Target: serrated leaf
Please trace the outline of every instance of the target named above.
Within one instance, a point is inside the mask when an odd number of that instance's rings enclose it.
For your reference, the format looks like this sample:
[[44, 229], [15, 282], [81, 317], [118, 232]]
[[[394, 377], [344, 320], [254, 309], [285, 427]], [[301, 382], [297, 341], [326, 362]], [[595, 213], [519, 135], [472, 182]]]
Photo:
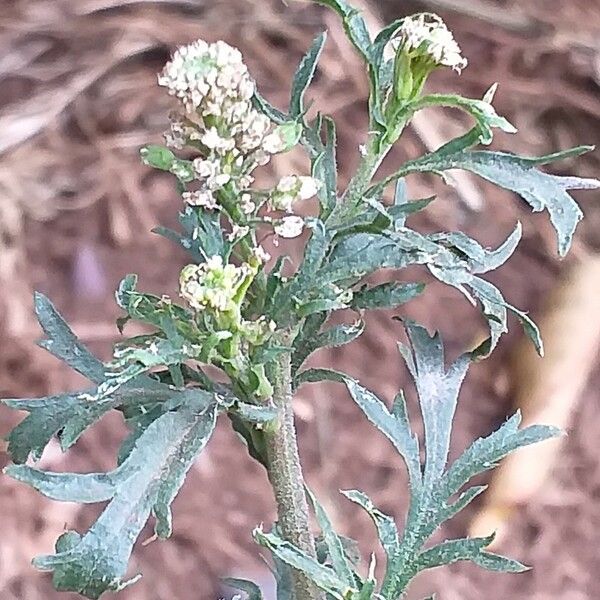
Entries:
[[484, 538], [461, 539], [446, 541], [421, 553], [417, 560], [419, 570], [433, 568], [465, 560], [469, 560], [482, 567], [492, 571], [519, 573], [529, 569], [517, 561], [484, 551], [484, 549], [492, 543], [494, 535]]
[[310, 369], [300, 372], [295, 380], [298, 387], [301, 383], [311, 383], [323, 381], [334, 381], [345, 384], [351, 396], [367, 417], [391, 442], [406, 462], [412, 486], [415, 491], [419, 488], [421, 481], [421, 472], [418, 442], [410, 427], [404, 397], [400, 393], [396, 398], [391, 412], [377, 396], [353, 379], [342, 373], [326, 369]]
[[521, 416], [518, 411], [496, 431], [484, 438], [479, 438], [453, 463], [444, 476], [441, 486], [444, 494], [448, 497], [456, 493], [474, 476], [497, 466], [500, 460], [516, 449], [558, 436], [562, 433], [555, 427], [540, 425], [533, 425], [520, 430]]
[[413, 489], [417, 490], [421, 482], [421, 473], [419, 453], [417, 438], [411, 430], [404, 399], [400, 394], [396, 399], [391, 413], [382, 401], [377, 398], [374, 394], [350, 378], [343, 379], [353, 399], [365, 414], [368, 419], [386, 436], [405, 460]]
[[37, 291], [34, 296], [35, 311], [39, 322], [48, 339], [39, 342], [40, 346], [45, 349], [93, 382], [98, 384], [105, 379], [104, 366], [101, 361], [91, 354], [87, 348], [81, 343], [47, 297]]
[[480, 151], [468, 151], [463, 148], [464, 144], [455, 140], [452, 145], [448, 144], [434, 152], [412, 161], [407, 162], [398, 173], [385, 180], [380, 185], [390, 182], [414, 172], [440, 172], [450, 169], [462, 169], [470, 171], [495, 184], [519, 195], [527, 201], [535, 212], [547, 210], [558, 237], [558, 249], [561, 256], [565, 255], [570, 246], [575, 229], [582, 216], [581, 210], [567, 191], [577, 189], [597, 189], [600, 185], [599, 180], [552, 175], [534, 168], [549, 162], [578, 155], [591, 150], [591, 147], [580, 147], [546, 156], [531, 158], [500, 152]]
[[313, 41], [308, 51], [302, 59], [294, 75], [292, 85], [289, 112], [290, 116], [294, 118], [300, 117], [304, 112], [304, 95], [314, 76], [317, 66], [318, 61], [327, 37], [327, 32], [322, 32]]
[[237, 401], [232, 409], [232, 411], [244, 421], [255, 424], [266, 425], [274, 421], [278, 415], [277, 409], [271, 405], [255, 405]]
[[352, 588], [355, 584], [354, 572], [350, 563], [347, 558], [342, 539], [335, 531], [331, 522], [327, 514], [312, 492], [306, 487], [307, 495], [313, 507], [318, 524], [321, 530], [324, 542], [327, 548], [328, 554], [331, 560], [332, 567], [335, 572], [348, 587]]
[[332, 569], [320, 564], [298, 548], [273, 533], [265, 533], [260, 529], [255, 529], [253, 533], [254, 539], [262, 546], [268, 549], [279, 559], [293, 568], [302, 572], [310, 578], [316, 586], [337, 600], [344, 600], [349, 594], [357, 591], [341, 579]]
[[363, 508], [368, 514], [373, 521], [378, 531], [378, 537], [389, 561], [395, 556], [399, 549], [400, 541], [397, 528], [393, 518], [383, 513], [376, 508], [370, 498], [363, 493], [357, 490], [342, 490], [341, 493], [350, 500]]
[[[296, 371], [311, 354], [319, 349], [327, 347], [338, 347], [350, 343], [359, 337], [363, 333], [365, 325], [363, 321], [359, 321], [353, 324], [342, 324], [331, 327], [320, 332], [315, 332], [311, 335], [303, 335], [304, 342], [296, 347], [292, 360], [294, 371]], [[311, 316], [316, 318], [316, 315]]]
[[275, 123], [278, 125], [282, 125], [288, 121], [290, 116], [275, 107], [266, 100], [259, 92], [255, 90], [252, 100], [254, 107], [268, 117]]
[[9, 407], [18, 410], [28, 411], [30, 414], [13, 429], [7, 437], [9, 444], [7, 449], [15, 463], [24, 463], [31, 454], [35, 461], [40, 458], [44, 449], [54, 435], [59, 434], [63, 452], [73, 445], [84, 431], [104, 414], [114, 408], [139, 404], [143, 400], [160, 402], [173, 395], [169, 387], [148, 377], [142, 377], [121, 389], [111, 398], [99, 404], [89, 400], [97, 394], [97, 389], [91, 389], [83, 392], [63, 394], [33, 399], [15, 399], [2, 401]]
[[170, 506], [197, 454], [204, 448], [215, 426], [218, 405], [214, 404], [201, 413], [188, 409], [166, 413], [152, 423], [137, 440], [133, 449], [125, 461], [112, 473], [72, 474], [47, 473], [25, 466], [12, 466], [7, 468], [8, 474], [31, 485], [50, 498], [63, 501], [94, 502], [110, 499], [109, 504], [86, 534], [69, 542], [68, 546], [54, 555], [36, 558], [35, 563], [41, 569], [54, 571], [53, 581], [58, 591], [74, 591], [94, 600], [106, 591], [120, 589], [133, 545], [151, 512], [156, 516], [156, 534], [165, 538], [171, 533], [171, 519]]
[[411, 283], [390, 282], [370, 287], [366, 286], [354, 292], [351, 305], [353, 309], [364, 310], [390, 308], [394, 308], [407, 302], [415, 298], [423, 292], [425, 285], [420, 283]]
[[410, 343], [410, 347], [399, 343], [399, 348], [416, 386], [425, 429], [426, 457], [424, 476], [426, 486], [431, 486], [443, 473], [449, 450], [451, 428], [456, 407], [459, 390], [470, 362], [468, 355], [461, 356], [446, 370], [444, 362], [444, 351], [439, 333], [430, 337], [426, 329], [407, 320], [404, 324]]

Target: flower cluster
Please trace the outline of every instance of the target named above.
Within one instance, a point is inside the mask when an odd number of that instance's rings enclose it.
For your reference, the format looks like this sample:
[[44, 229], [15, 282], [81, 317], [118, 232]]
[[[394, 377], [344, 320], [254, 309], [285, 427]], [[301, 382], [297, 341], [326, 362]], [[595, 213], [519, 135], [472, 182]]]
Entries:
[[159, 84], [166, 87], [182, 104], [184, 112], [172, 114], [170, 131], [166, 135], [167, 145], [179, 149], [189, 145], [199, 149], [202, 155], [193, 162], [194, 172], [201, 185], [201, 189], [187, 195], [184, 200], [193, 205], [214, 208], [216, 204], [215, 193], [234, 179], [239, 189], [246, 189], [253, 181], [251, 173], [255, 167], [268, 163], [272, 155], [287, 149], [289, 133], [283, 126], [273, 129], [269, 118], [255, 110], [251, 100], [255, 89], [255, 85], [242, 58], [240, 51], [221, 41], [210, 44], [200, 40], [178, 49], [159, 77]]
[[246, 264], [239, 267], [232, 264], [224, 264], [222, 257], [217, 255], [210, 258], [205, 262], [199, 265], [192, 264], [185, 266], [180, 275], [180, 294], [189, 304], [193, 308], [200, 311], [209, 308], [219, 312], [226, 312], [236, 308], [235, 296], [244, 280], [249, 275], [249, 269]]
[[450, 67], [459, 73], [467, 66], [467, 59], [462, 56], [461, 51], [451, 32], [439, 16], [432, 14], [423, 13], [406, 18], [399, 30], [397, 37], [392, 40], [393, 49], [406, 52], [413, 57], [422, 58], [437, 65]]

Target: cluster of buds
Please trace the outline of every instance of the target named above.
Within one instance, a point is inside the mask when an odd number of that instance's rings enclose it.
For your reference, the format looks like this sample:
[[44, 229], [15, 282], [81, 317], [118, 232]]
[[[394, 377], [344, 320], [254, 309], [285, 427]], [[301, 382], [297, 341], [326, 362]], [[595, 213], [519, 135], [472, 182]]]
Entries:
[[275, 322], [267, 322], [264, 316], [254, 320], [247, 320], [242, 317], [241, 308], [246, 293], [259, 268], [269, 258], [260, 247], [250, 257], [249, 262], [238, 266], [224, 262], [220, 255], [211, 256], [205, 263], [187, 265], [180, 273], [180, 294], [197, 314], [203, 317], [199, 320], [205, 324], [210, 322], [209, 330], [227, 334], [222, 338], [229, 340], [223, 349], [228, 360], [234, 359], [240, 343], [260, 345], [275, 331]]
[[[159, 77], [159, 83], [181, 102], [183, 110], [172, 115], [170, 131], [166, 135], [167, 144], [179, 150], [187, 145], [197, 148], [203, 156], [194, 161], [194, 172], [201, 185], [201, 189], [186, 196], [185, 200], [191, 204], [213, 208], [215, 204], [215, 193], [234, 179], [239, 189], [247, 189], [253, 180], [251, 173], [255, 167], [269, 162], [271, 155], [288, 149], [291, 141], [295, 143], [299, 134], [290, 131], [290, 127], [297, 131], [295, 124], [273, 128], [268, 117], [257, 111], [252, 104], [255, 85], [242, 58], [240, 51], [221, 41], [212, 44], [199, 40], [177, 50]], [[290, 140], [290, 134], [296, 135], [296, 140]]]
[[204, 263], [198, 265], [194, 264], [187, 265], [182, 271], [180, 277], [180, 294], [189, 304], [192, 308], [199, 311], [209, 309], [215, 312], [231, 312], [237, 308], [236, 296], [245, 279], [251, 274], [248, 265], [237, 266], [230, 264], [224, 264], [222, 257], [217, 255], [210, 258]]
[[429, 75], [436, 67], [443, 66], [449, 67], [459, 73], [467, 66], [467, 59], [462, 56], [461, 51], [451, 32], [441, 18], [437, 15], [429, 13], [423, 13], [405, 18], [395, 37], [391, 40], [391, 45], [395, 52], [394, 71], [394, 98], [398, 100], [410, 100], [420, 93], [425, 81]]
[[421, 13], [405, 19], [396, 36], [392, 41], [392, 45], [395, 50], [401, 50], [409, 54], [414, 58], [418, 58], [429, 61], [436, 66], [447, 66], [460, 73], [467, 65], [467, 59], [462, 56], [461, 51], [451, 32], [439, 16], [431, 13]]

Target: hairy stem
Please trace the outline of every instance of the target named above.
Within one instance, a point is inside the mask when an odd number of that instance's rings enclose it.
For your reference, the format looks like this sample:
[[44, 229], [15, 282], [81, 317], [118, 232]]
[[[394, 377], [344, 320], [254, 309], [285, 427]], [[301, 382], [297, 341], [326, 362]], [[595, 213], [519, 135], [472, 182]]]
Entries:
[[[278, 427], [274, 430], [265, 432], [269, 476], [276, 500], [278, 513], [278, 524], [282, 537], [316, 560], [316, 553], [314, 539], [310, 531], [308, 506], [304, 488], [304, 482], [299, 457], [292, 404], [291, 371], [291, 356], [285, 352], [278, 360], [273, 379], [274, 393], [273, 401], [278, 412]], [[320, 600], [324, 597], [306, 575], [299, 571], [293, 571], [295, 600]]]
[[367, 143], [364, 149], [364, 155], [355, 174], [352, 178], [344, 194], [344, 202], [351, 204], [357, 202], [362, 196], [389, 150], [391, 146], [388, 145], [382, 149], [380, 147], [380, 136], [377, 134], [371, 134]]

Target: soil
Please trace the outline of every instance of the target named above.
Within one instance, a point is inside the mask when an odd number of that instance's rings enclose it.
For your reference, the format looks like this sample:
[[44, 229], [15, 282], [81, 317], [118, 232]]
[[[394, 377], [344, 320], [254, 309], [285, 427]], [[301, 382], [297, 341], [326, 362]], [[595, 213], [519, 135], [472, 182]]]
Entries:
[[[169, 180], [137, 165], [137, 146], [159, 138], [167, 104], [154, 86], [154, 75], [167, 55], [167, 47], [194, 37], [222, 38], [243, 48], [266, 95], [281, 104], [293, 62], [275, 55], [286, 50], [296, 59], [323, 23], [332, 28], [330, 53], [316, 79], [316, 98], [333, 106], [340, 125], [340, 164], [352, 166], [360, 139], [363, 84], [357, 83], [337, 26], [329, 14], [304, 7], [237, 0], [198, 10], [183, 2], [114, 8], [115, 2], [79, 2], [79, 14], [68, 2], [14, 2], [0, 18], [7, 27], [0, 40], [15, 57], [28, 56], [22, 44], [49, 43], [48, 48], [28, 63], [26, 76], [6, 75], [0, 103], [0, 118], [36, 92], [40, 101], [55, 98], [98, 58], [113, 56], [124, 33], [152, 41], [126, 50], [126, 57], [97, 78], [40, 130], [1, 155], [0, 183], [20, 216], [15, 236], [3, 241], [16, 260], [1, 274], [0, 397], [30, 397], [78, 388], [82, 380], [34, 345], [36, 335], [28, 295], [34, 288], [48, 295], [94, 352], [106, 360], [118, 336], [112, 324], [119, 313], [111, 293], [126, 272], [139, 272], [141, 289], [175, 295], [177, 275], [186, 258], [178, 249], [147, 231], [155, 222], [172, 226], [179, 201]], [[437, 592], [443, 600], [552, 600], [593, 600], [599, 597], [600, 464], [596, 445], [600, 428], [600, 374], [595, 370], [574, 412], [568, 438], [546, 485], [512, 517], [503, 551], [534, 567], [532, 571], [516, 576], [492, 574], [461, 564], [429, 573], [417, 581], [411, 599]], [[480, 96], [487, 84], [499, 79], [498, 109], [522, 129], [519, 150], [527, 153], [595, 141], [600, 130], [597, 75], [587, 66], [588, 30], [598, 38], [600, 13], [586, 2], [563, 3], [520, 2], [522, 13], [536, 22], [535, 32], [507, 32], [506, 27], [449, 12], [448, 21], [472, 62], [462, 79], [442, 75], [434, 82]], [[273, 522], [274, 508], [264, 470], [255, 464], [223, 419], [209, 447], [196, 464], [174, 506], [174, 534], [169, 541], [136, 546], [130, 573], [144, 572], [141, 582], [119, 594], [125, 600], [216, 600], [227, 593], [218, 586], [222, 575], [244, 576], [263, 582], [267, 599], [271, 577], [249, 535], [256, 524]], [[360, 540], [365, 557], [377, 543], [368, 518], [337, 493], [338, 489], [364, 489], [381, 509], [402, 521], [407, 502], [406, 474], [396, 452], [365, 420], [341, 388], [330, 384], [302, 387], [295, 404], [307, 483], [318, 492], [341, 532]], [[481, 185], [482, 206], [475, 210], [447, 191], [411, 225], [426, 231], [460, 228], [490, 246], [503, 240], [519, 218], [524, 226], [524, 239], [513, 259], [491, 278], [513, 304], [538, 314], [567, 263], [558, 263], [546, 215], [531, 216], [527, 208], [508, 195]], [[96, 505], [82, 509], [49, 501], [3, 475], [0, 481], [0, 598], [8, 600], [76, 598], [53, 591], [49, 577], [28, 565], [33, 555], [51, 552], [53, 540], [68, 526], [83, 530], [98, 511]], [[464, 387], [453, 434], [451, 459], [472, 440], [500, 425], [513, 410], [509, 366], [522, 333], [515, 322], [493, 357], [472, 367]], [[403, 332], [388, 311], [369, 316], [366, 335], [352, 345], [319, 353], [312, 362], [345, 370], [388, 401], [400, 387], [408, 389], [411, 412], [421, 434], [413, 393], [395, 347]], [[453, 357], [485, 334], [478, 312], [456, 292], [432, 282], [424, 297], [408, 304], [402, 313], [442, 332]], [[42, 461], [48, 468], [86, 471], [111, 469], [124, 428], [117, 415], [109, 415], [66, 455], [51, 447]], [[597, 248], [599, 212], [591, 196], [582, 197], [587, 221], [580, 230], [575, 254]], [[478, 506], [477, 502], [445, 527], [439, 535], [463, 536]], [[423, 150], [423, 142], [411, 131], [394, 161]], [[31, 194], [30, 182], [52, 189], [43, 212]], [[443, 189], [434, 181], [414, 181], [414, 197]], [[0, 430], [4, 434], [20, 417], [0, 406]], [[577, 163], [578, 172], [590, 176], [599, 159], [592, 157]], [[306, 168], [294, 157], [273, 167], [275, 171]], [[587, 15], [577, 40], [570, 23]], [[20, 183], [8, 187], [6, 171]], [[390, 19], [395, 3], [383, 3]], [[506, 146], [508, 139], [499, 135], [498, 147]], [[150, 525], [141, 540], [152, 536]], [[419, 271], [401, 277], [424, 276]], [[25, 305], [25, 318], [16, 317]], [[9, 460], [0, 452], [2, 466]]]

